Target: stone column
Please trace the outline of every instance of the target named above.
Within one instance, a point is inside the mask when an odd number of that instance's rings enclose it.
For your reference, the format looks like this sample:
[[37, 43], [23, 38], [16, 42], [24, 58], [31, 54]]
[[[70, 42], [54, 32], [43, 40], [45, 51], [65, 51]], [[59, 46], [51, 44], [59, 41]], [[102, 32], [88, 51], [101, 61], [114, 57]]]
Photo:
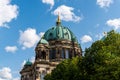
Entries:
[[70, 49], [72, 50], [72, 57], [74, 57], [75, 56], [74, 51], [74, 49]]
[[52, 52], [52, 49], [50, 47], [49, 52], [49, 60], [53, 59], [52, 58], [51, 56]]
[[59, 48], [59, 54], [61, 60], [62, 57], [62, 48]]
[[49, 58], [49, 50], [46, 50], [46, 59], [48, 62]]
[[40, 75], [38, 71], [36, 71], [36, 79], [34, 80], [40, 80]]
[[64, 60], [66, 56], [66, 48], [64, 48]]
[[64, 52], [65, 56], [64, 56], [66, 60], [66, 49], [65, 47]]
[[38, 59], [42, 58], [41, 57], [41, 50], [39, 50], [37, 56]]
[[56, 61], [58, 57], [58, 51], [56, 47], [55, 49], [56, 50], [55, 57]]
[[70, 58], [72, 58], [72, 51], [70, 47], [69, 52]]
[[61, 55], [61, 48], [59, 48], [58, 51], [58, 58], [60, 61]]

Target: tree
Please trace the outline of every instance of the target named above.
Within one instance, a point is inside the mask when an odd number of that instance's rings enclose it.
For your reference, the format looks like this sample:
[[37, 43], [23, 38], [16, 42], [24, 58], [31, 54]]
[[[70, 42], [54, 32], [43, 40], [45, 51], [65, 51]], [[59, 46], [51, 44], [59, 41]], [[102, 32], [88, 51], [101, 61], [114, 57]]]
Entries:
[[119, 80], [120, 78], [120, 34], [113, 30], [109, 32], [108, 32], [106, 37], [103, 39], [97, 41], [92, 44], [91, 47], [87, 48], [85, 51], [85, 56], [79, 57], [77, 57], [63, 61], [52, 71], [52, 73], [45, 76], [45, 80]]
[[[94, 71], [88, 71], [87, 74], [88, 75], [90, 75], [90, 79], [93, 80], [99, 79], [102, 80], [118, 80], [120, 77], [119, 75], [120, 71], [119, 72], [120, 68], [120, 34], [116, 32], [113, 30], [109, 32], [108, 32], [106, 37], [104, 37], [106, 38], [95, 42], [94, 42], [90, 48], [86, 49], [85, 57], [86, 59], [84, 60], [89, 61], [90, 65], [91, 63], [93, 67], [91, 68], [90, 66], [89, 69], [92, 70]], [[89, 74], [89, 72], [93, 72], [91, 75], [91, 73]], [[93, 61], [88, 60], [90, 59]], [[89, 66], [88, 64], [87, 66]]]

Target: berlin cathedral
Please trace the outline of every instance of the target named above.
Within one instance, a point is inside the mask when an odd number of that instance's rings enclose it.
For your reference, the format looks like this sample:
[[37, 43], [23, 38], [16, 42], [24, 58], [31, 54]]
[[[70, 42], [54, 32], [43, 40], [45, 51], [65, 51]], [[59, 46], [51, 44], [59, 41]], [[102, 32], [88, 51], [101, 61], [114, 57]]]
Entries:
[[76, 56], [82, 56], [82, 50], [80, 44], [78, 42], [76, 37], [69, 28], [62, 25], [61, 22], [59, 15], [58, 16], [56, 23], [56, 26], [54, 26], [46, 31], [45, 33], [39, 41], [37, 45], [36, 44], [35, 53], [35, 62], [33, 63], [28, 60], [25, 64], [21, 71], [20, 72], [21, 76], [21, 80], [44, 80], [44, 76], [47, 74], [50, 74], [55, 67], [56, 69], [56, 65], [57, 65], [62, 61], [66, 59], [69, 59]]

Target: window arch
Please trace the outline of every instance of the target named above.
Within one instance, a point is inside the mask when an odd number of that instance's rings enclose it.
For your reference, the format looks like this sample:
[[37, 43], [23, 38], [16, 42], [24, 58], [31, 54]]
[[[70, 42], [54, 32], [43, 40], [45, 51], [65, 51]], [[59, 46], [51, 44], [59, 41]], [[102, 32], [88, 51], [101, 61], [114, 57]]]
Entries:
[[41, 59], [46, 59], [46, 53], [47, 52], [43, 51], [41, 53]]
[[65, 58], [68, 59], [69, 57], [69, 50], [67, 48], [65, 51]]
[[62, 49], [61, 54], [61, 58], [64, 59], [65, 57], [64, 49]]
[[51, 59], [55, 59], [56, 57], [56, 48], [55, 50], [54, 48], [50, 50], [49, 57]]
[[43, 70], [40, 74], [40, 80], [44, 80], [44, 78], [46, 74], [47, 73]]

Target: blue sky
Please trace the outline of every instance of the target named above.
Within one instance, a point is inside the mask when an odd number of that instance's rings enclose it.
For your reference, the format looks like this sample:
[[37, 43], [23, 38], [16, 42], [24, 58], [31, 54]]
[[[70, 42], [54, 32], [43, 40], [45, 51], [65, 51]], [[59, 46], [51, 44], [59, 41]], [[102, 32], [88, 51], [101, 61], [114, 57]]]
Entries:
[[83, 50], [87, 47], [88, 47], [95, 41], [101, 39], [104, 35], [103, 33], [109, 31], [113, 29], [119, 32], [120, 32], [120, 0], [0, 0], [0, 80], [19, 80], [20, 74], [19, 76], [19, 72], [21, 69], [26, 60], [31, 59], [29, 60], [34, 61], [35, 52], [34, 51], [35, 47], [37, 43], [40, 39], [44, 32], [53, 26], [55, 26], [55, 24], [57, 17], [59, 11], [59, 13], [62, 21], [62, 25], [63, 25], [69, 28], [76, 36], [78, 40], [81, 45]]

